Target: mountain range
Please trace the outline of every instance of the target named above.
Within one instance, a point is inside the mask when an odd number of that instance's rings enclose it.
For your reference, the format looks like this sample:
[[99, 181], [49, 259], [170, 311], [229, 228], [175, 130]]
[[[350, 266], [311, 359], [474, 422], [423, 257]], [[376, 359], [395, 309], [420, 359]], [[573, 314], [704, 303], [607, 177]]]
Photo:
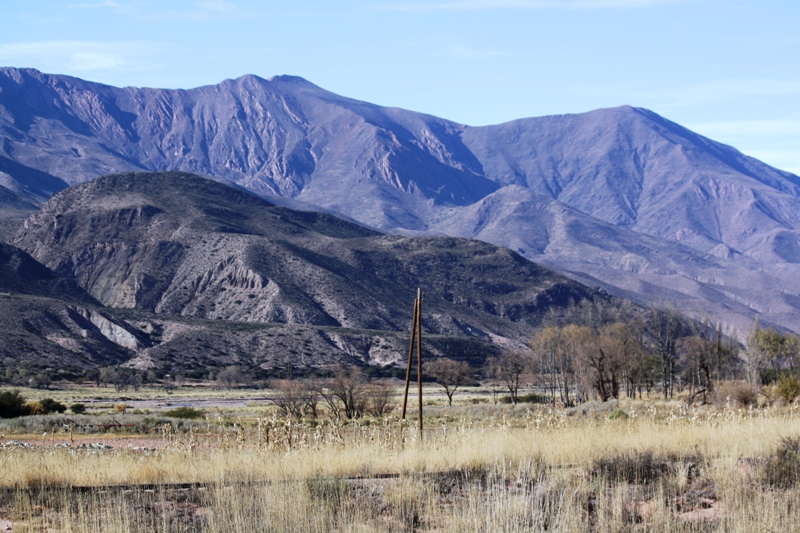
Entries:
[[123, 363], [140, 368], [155, 367], [169, 372], [215, 368], [232, 364], [263, 368], [317, 367], [343, 361], [380, 366], [403, 361], [416, 287], [424, 287], [424, 329], [427, 355], [459, 357], [478, 362], [504, 349], [521, 347], [548, 314], [559, 314], [583, 300], [606, 303], [611, 309], [623, 303], [533, 263], [511, 250], [474, 240], [449, 237], [407, 237], [386, 235], [328, 214], [294, 210], [274, 205], [253, 193], [183, 172], [115, 174], [73, 186], [53, 196], [23, 224], [10, 245], [0, 244], [0, 313], [3, 317], [0, 356], [11, 361], [25, 358], [42, 366]]
[[336, 214], [380, 231], [404, 235], [441, 235], [472, 238], [500, 245], [585, 283], [648, 305], [667, 305], [721, 321], [732, 335], [743, 335], [757, 315], [766, 323], [800, 332], [800, 179], [690, 131], [648, 110], [628, 107], [598, 110], [582, 114], [523, 119], [495, 126], [471, 127], [428, 115], [370, 104], [339, 96], [294, 76], [278, 76], [268, 79], [248, 76], [190, 90], [119, 88], [26, 69], [0, 68], [0, 202], [20, 211], [31, 208], [63, 188], [109, 173], [179, 170], [230, 182], [285, 206]]

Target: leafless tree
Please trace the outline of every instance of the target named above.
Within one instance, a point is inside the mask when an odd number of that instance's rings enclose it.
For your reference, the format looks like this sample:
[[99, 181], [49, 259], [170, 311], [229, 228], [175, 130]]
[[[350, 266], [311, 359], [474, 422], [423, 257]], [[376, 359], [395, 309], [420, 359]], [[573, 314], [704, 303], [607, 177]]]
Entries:
[[662, 391], [665, 398], [671, 397], [673, 392], [673, 386], [676, 369], [676, 344], [681, 332], [682, 325], [679, 313], [671, 309], [659, 308], [652, 308], [649, 314], [648, 327], [655, 352], [659, 360], [661, 373]]
[[274, 380], [269, 383], [270, 388], [275, 392], [271, 400], [278, 408], [281, 416], [290, 416], [298, 420], [307, 414], [316, 419], [319, 393], [310, 383], [304, 380]]
[[587, 348], [592, 348], [592, 342], [596, 335], [595, 331], [590, 327], [571, 324], [563, 328], [561, 332], [562, 341], [566, 352], [570, 354], [573, 359], [574, 369], [574, 376], [576, 395], [576, 401], [581, 402], [587, 401], [591, 392], [595, 387], [596, 382], [588, 366], [585, 361], [585, 353]]
[[387, 383], [379, 382], [369, 384], [366, 393], [367, 396], [366, 411], [369, 415], [379, 418], [389, 414], [396, 407], [395, 400], [395, 392], [394, 387]]
[[565, 405], [571, 405], [571, 393], [574, 380], [574, 370], [573, 353], [568, 350], [562, 328], [552, 326], [540, 329], [531, 341], [529, 345], [533, 353], [532, 361], [535, 369], [544, 383], [546, 390], [550, 391], [552, 403], [556, 404], [556, 395], [558, 392], [561, 402]]
[[361, 418], [367, 406], [368, 397], [367, 392], [367, 380], [362, 371], [355, 367], [346, 367], [339, 365], [335, 368], [333, 377], [326, 380], [321, 384], [320, 393], [323, 399], [337, 418], [342, 411], [347, 418]]
[[471, 368], [466, 362], [453, 360], [446, 358], [440, 358], [429, 362], [425, 366], [425, 371], [431, 377], [440, 385], [444, 388], [448, 399], [448, 405], [452, 406], [452, 399], [457, 389], [471, 382], [473, 373]]
[[679, 356], [679, 361], [684, 369], [684, 376], [690, 387], [690, 405], [698, 395], [702, 394], [704, 404], [707, 400], [707, 394], [713, 390], [713, 382], [711, 376], [714, 352], [714, 341], [697, 335], [680, 338], [676, 344], [676, 349]]
[[499, 356], [490, 361], [490, 365], [493, 377], [502, 382], [505, 387], [509, 392], [512, 404], [516, 407], [522, 377], [530, 365], [530, 357], [528, 353], [518, 350], [509, 350], [504, 352]]
[[229, 366], [217, 373], [217, 382], [218, 384], [227, 388], [233, 388], [247, 381], [247, 377], [239, 366]]

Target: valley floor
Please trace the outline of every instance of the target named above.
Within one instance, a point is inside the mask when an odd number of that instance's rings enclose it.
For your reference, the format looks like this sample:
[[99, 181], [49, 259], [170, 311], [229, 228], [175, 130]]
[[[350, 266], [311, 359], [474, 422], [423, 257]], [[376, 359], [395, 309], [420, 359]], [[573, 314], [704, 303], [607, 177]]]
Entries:
[[[157, 410], [134, 409], [112, 415], [95, 406], [93, 414], [32, 416], [3, 421], [0, 457], [0, 523], [19, 531], [628, 531], [791, 531], [800, 520], [797, 498], [800, 483], [800, 410], [796, 405], [744, 408], [729, 404], [688, 408], [681, 401], [643, 400], [586, 404], [569, 410], [530, 404], [492, 404], [489, 390], [474, 390], [456, 397], [456, 405], [448, 407], [442, 397], [428, 396], [423, 439], [412, 418], [407, 425], [397, 420], [397, 411], [382, 419], [300, 421], [278, 417], [274, 407], [255, 397], [242, 407], [215, 407], [196, 420], [172, 418]], [[75, 423], [83, 418], [99, 424], [105, 417], [132, 424], [102, 432], [79, 432]], [[175, 392], [176, 404], [188, 400], [186, 391]]]

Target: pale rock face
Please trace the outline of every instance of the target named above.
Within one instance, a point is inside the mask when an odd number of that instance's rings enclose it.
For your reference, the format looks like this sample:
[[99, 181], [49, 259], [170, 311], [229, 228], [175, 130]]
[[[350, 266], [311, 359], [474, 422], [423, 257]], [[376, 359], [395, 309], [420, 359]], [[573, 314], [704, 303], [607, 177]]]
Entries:
[[[465, 236], [501, 245], [583, 281], [647, 304], [669, 304], [723, 321], [732, 333], [747, 330], [757, 312], [762, 321], [800, 331], [800, 270], [800, 178], [768, 166], [643, 109], [623, 107], [575, 115], [529, 118], [488, 127], [470, 127], [427, 115], [369, 104], [332, 94], [300, 78], [281, 76], [265, 80], [252, 75], [186, 91], [111, 87], [64, 76], [50, 76], [34, 70], [0, 69], [0, 171], [3, 185], [21, 200], [37, 205], [64, 185], [84, 182], [106, 173], [140, 170], [184, 170], [232, 182], [282, 202], [338, 214], [390, 233]], [[124, 307], [148, 297], [137, 292], [142, 280], [127, 278], [113, 282], [118, 293], [99, 287], [92, 295]], [[150, 249], [131, 252], [136, 257], [180, 252]], [[325, 310], [341, 322], [342, 310]]]
[[115, 322], [99, 312], [81, 307], [71, 307], [72, 310], [84, 318], [97, 328], [101, 334], [113, 343], [133, 351], [144, 348], [148, 345], [137, 337], [133, 332], [129, 330], [121, 324]]

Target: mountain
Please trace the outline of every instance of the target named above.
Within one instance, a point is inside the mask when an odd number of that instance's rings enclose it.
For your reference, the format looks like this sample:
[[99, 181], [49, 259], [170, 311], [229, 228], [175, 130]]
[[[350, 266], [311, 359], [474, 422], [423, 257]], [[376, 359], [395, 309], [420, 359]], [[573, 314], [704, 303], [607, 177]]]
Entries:
[[121, 363], [133, 357], [136, 351], [149, 345], [146, 337], [134, 328], [101, 309], [99, 304], [72, 280], [58, 275], [35, 260], [23, 250], [0, 242], [0, 315], [3, 324], [0, 340], [0, 366], [15, 369], [20, 359], [39, 368], [59, 367], [63, 371]]
[[[326, 214], [298, 211], [276, 206], [251, 193], [184, 172], [115, 174], [71, 187], [55, 195], [27, 220], [12, 242], [44, 266], [27, 269], [41, 278], [51, 276], [71, 280], [106, 309], [98, 309], [142, 341], [131, 364], [163, 366], [173, 359], [185, 365], [207, 367], [245, 359], [265, 368], [298, 363], [298, 357], [311, 366], [348, 358], [376, 365], [402, 361], [412, 304], [418, 286], [425, 290], [424, 324], [429, 350], [435, 355], [456, 355], [480, 360], [508, 346], [519, 346], [530, 338], [545, 315], [586, 299], [620, 305], [613, 298], [536, 265], [511, 250], [478, 241], [447, 237], [416, 237], [388, 236]], [[269, 339], [279, 332], [284, 339]]]
[[[0, 68], [0, 157], [74, 185], [109, 172], [183, 170], [228, 181], [288, 205], [305, 206], [346, 217], [379, 230], [408, 235], [445, 235], [476, 238], [509, 248], [572, 277], [647, 304], [667, 304], [722, 320], [732, 333], [745, 331], [758, 313], [764, 322], [800, 332], [800, 219], [800, 179], [694, 133], [647, 110], [628, 107], [599, 110], [583, 114], [523, 119], [495, 126], [470, 127], [427, 115], [379, 106], [338, 96], [297, 77], [279, 76], [265, 80], [252, 75], [190, 90], [116, 88], [69, 77], [43, 74], [35, 70]], [[20, 170], [18, 183], [29, 182]], [[35, 203], [31, 192], [22, 198]]]

